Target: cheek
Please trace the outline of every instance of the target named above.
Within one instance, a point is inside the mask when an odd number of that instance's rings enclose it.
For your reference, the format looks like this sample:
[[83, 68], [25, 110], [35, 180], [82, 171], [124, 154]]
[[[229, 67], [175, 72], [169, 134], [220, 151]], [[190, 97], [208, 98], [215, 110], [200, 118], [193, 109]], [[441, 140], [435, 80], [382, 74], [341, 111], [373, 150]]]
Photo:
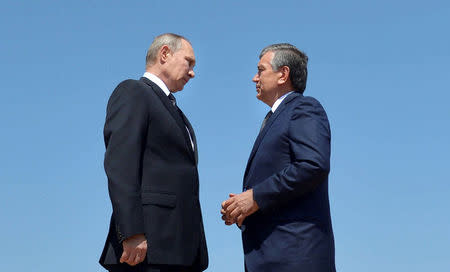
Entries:
[[180, 65], [177, 70], [177, 73], [178, 71], [180, 77], [183, 77], [187, 72], [189, 68], [188, 66], [184, 65]]
[[266, 84], [266, 80], [265, 82], [264, 78], [261, 78], [259, 82], [261, 87], [265, 86]]

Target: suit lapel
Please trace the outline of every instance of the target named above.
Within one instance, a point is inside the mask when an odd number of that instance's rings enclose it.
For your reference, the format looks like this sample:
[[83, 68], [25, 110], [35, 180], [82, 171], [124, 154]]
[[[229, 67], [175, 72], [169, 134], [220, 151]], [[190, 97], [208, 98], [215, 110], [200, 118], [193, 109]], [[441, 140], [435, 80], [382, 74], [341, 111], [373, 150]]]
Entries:
[[249, 157], [244, 176], [244, 182], [248, 173], [250, 165], [257, 151], [262, 140], [272, 125], [278, 117], [284, 110], [285, 109], [287, 104], [295, 98], [300, 95], [298, 92], [294, 92], [286, 97], [283, 101], [278, 107], [272, 115], [267, 121], [263, 129], [258, 135], [256, 139]]
[[[183, 118], [187, 121], [187, 119], [181, 111], [181, 109], [178, 113], [178, 108], [174, 106], [162, 89], [150, 80], [142, 76], [141, 80], [145, 83], [150, 86], [160, 99], [163, 104], [169, 112], [176, 122], [181, 130], [181, 131], [184, 136], [187, 147], [192, 158], [197, 162], [196, 156], [193, 151], [192, 148], [188, 132], [187, 133], [186, 126], [187, 124], [189, 124], [188, 128], [193, 132], [192, 128], [189, 122], [186, 122], [186, 125]], [[196, 146], [195, 140], [193, 145]], [[191, 135], [193, 138], [195, 137]]]
[[[194, 148], [194, 153], [196, 163], [198, 163], [198, 151], [196, 137], [193, 129], [189, 121], [182, 111], [180, 110], [181, 115], [182, 113], [182, 117], [188, 129], [190, 134], [191, 134], [192, 139]], [[190, 144], [190, 140], [189, 139], [189, 144]], [[192, 145], [188, 145], [190, 146]]]

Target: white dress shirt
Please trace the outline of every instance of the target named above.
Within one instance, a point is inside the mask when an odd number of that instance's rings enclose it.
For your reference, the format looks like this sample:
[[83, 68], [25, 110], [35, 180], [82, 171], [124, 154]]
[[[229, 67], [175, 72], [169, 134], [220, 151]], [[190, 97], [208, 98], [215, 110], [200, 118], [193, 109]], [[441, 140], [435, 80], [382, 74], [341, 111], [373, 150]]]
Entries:
[[[160, 78], [153, 74], [149, 72], [145, 72], [143, 76], [144, 77], [145, 77], [160, 87], [166, 95], [167, 96], [169, 96], [170, 92], [166, 85], [165, 84]], [[191, 134], [190, 135], [189, 129], [188, 129], [185, 124], [185, 127], [188, 133], [192, 148], [195, 151], [194, 145]]]
[[167, 97], [168, 95], [169, 97], [170, 92], [166, 85], [165, 84], [160, 78], [153, 74], [149, 72], [145, 72], [143, 76], [144, 77], [145, 77], [157, 85], [163, 90]]
[[278, 107], [286, 97], [290, 94], [294, 92], [295, 91], [291, 91], [287, 93], [282, 96], [276, 100], [272, 107], [271, 111], [273, 112], [271, 113], [274, 113]]

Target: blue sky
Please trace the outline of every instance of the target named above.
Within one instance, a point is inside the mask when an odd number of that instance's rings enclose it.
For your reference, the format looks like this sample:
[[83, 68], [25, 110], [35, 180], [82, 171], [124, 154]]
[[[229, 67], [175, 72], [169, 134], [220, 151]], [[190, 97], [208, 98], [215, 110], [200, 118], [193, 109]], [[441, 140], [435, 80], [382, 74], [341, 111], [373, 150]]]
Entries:
[[255, 98], [256, 91], [251, 79], [255, 73], [260, 50], [270, 43], [289, 42], [306, 52], [310, 58], [308, 84], [305, 94], [317, 98], [327, 110], [332, 130], [332, 166], [330, 176], [330, 198], [336, 245], [337, 271], [450, 271], [450, 214], [449, 143], [450, 55], [450, 6], [447, 1], [244, 1], [19, 1], [6, 0], [0, 11], [0, 122], [2, 126], [0, 137], [0, 209], [2, 241], [0, 271], [102, 271], [97, 262], [105, 240], [111, 211], [103, 165], [104, 146], [102, 133], [107, 99], [116, 85], [126, 78], [138, 78], [143, 74], [146, 50], [155, 36], [165, 32], [179, 33], [191, 39], [197, 58], [196, 76], [177, 97], [177, 102], [193, 124], [199, 144], [200, 193], [210, 257], [210, 272], [242, 271], [243, 253], [238, 229], [223, 225], [219, 213], [220, 204], [230, 192], [239, 192], [245, 167], [252, 145], [268, 107]]

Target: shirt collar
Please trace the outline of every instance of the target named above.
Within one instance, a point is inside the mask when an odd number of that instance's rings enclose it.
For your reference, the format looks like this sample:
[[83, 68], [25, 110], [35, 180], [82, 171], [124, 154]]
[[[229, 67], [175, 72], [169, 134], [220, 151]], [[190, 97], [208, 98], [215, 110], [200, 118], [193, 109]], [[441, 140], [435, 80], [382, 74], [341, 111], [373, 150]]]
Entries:
[[149, 72], [145, 72], [143, 76], [150, 80], [154, 83], [160, 87], [167, 96], [171, 93], [165, 84], [160, 78], [153, 74]]
[[287, 93], [277, 99], [273, 105], [271, 110], [272, 112], [273, 114], [279, 106], [286, 97], [290, 94], [294, 92], [295, 91], [291, 91]]

